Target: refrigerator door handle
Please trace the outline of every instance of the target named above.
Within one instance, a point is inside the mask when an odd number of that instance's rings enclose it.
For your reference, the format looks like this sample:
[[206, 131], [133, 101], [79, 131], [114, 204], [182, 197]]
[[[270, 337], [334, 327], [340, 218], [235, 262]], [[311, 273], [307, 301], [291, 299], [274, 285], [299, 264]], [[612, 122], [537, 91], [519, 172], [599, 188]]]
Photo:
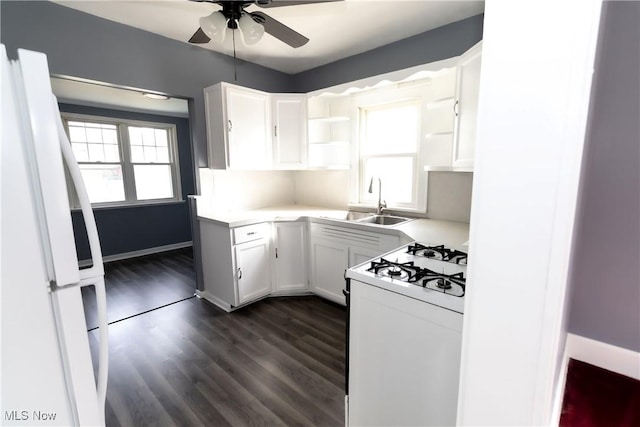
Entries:
[[[93, 212], [80, 170], [72, 150], [70, 141], [68, 139], [61, 119], [58, 114], [57, 125], [60, 145], [64, 161], [67, 167], [77, 194], [81, 209], [87, 233], [92, 261], [92, 267], [80, 270], [81, 285], [86, 279], [90, 279], [88, 284], [93, 284], [93, 279], [104, 275], [103, 259], [95, 220]], [[53, 101], [57, 111], [57, 99], [53, 95]]]
[[[83, 180], [80, 169], [77, 163], [60, 117], [58, 114], [57, 127], [62, 155], [76, 191], [80, 204], [87, 233], [92, 260], [92, 267], [80, 270], [80, 286], [94, 285], [95, 289], [99, 330], [99, 351], [97, 388], [98, 400], [102, 411], [105, 406], [108, 371], [108, 323], [103, 261], [95, 220], [89, 199]], [[57, 112], [57, 99], [53, 95], [53, 105]]]

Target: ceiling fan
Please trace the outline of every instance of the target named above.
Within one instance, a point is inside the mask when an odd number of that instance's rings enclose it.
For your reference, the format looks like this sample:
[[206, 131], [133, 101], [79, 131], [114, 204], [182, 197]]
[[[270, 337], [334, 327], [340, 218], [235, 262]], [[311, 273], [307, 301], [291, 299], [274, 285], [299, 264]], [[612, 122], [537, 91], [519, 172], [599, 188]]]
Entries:
[[343, 1], [344, 0], [279, 0], [230, 1], [202, 0], [191, 0], [195, 1], [219, 4], [223, 8], [199, 19], [200, 26], [190, 39], [188, 43], [201, 44], [207, 43], [210, 41], [223, 42], [227, 28], [234, 30], [240, 28], [246, 44], [255, 44], [260, 40], [265, 32], [294, 48], [300, 47], [306, 44], [309, 39], [275, 19], [262, 12], [249, 12], [244, 9], [253, 4], [265, 8]]

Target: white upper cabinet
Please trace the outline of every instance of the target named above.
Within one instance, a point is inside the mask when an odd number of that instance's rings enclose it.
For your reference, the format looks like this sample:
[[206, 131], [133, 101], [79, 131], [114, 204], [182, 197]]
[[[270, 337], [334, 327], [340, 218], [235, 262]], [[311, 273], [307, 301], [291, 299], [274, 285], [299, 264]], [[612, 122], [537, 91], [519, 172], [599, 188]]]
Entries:
[[242, 169], [247, 170], [272, 169], [270, 95], [266, 93], [225, 83], [219, 83], [204, 89], [206, 121], [207, 125], [208, 155], [209, 168], [218, 169]]
[[307, 161], [307, 97], [303, 94], [272, 94], [271, 99], [272, 126], [273, 154], [273, 165], [274, 169], [306, 169]]
[[481, 41], [462, 55], [458, 64], [455, 111], [455, 130], [452, 157], [452, 166], [472, 169], [474, 165], [478, 107], [481, 60]]
[[426, 167], [449, 169], [452, 164], [452, 151], [454, 135], [454, 110], [456, 90], [456, 67], [443, 70], [431, 78], [429, 86], [425, 91], [424, 131], [424, 155]]

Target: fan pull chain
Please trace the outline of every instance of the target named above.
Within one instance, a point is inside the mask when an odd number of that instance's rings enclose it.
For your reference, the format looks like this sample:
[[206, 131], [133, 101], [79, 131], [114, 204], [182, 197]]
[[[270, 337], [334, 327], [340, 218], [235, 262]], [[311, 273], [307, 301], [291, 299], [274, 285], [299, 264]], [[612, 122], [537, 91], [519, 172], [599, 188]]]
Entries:
[[234, 81], [237, 82], [237, 65], [236, 54], [235, 35], [235, 29], [232, 29], [232, 35], [234, 59], [233, 63], [234, 67]]

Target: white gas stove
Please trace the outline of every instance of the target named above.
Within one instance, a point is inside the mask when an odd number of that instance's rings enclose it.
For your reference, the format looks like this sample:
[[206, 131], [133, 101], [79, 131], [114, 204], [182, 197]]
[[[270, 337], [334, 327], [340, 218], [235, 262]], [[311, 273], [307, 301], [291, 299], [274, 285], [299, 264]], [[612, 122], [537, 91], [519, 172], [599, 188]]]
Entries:
[[395, 250], [375, 259], [359, 265], [347, 270], [346, 277], [401, 294], [460, 313], [464, 313], [464, 301], [466, 277], [467, 253], [461, 250], [438, 245], [423, 244], [414, 242], [400, 249]]
[[346, 426], [377, 425], [455, 425], [457, 407], [467, 261], [467, 252], [438, 245], [413, 243], [347, 270], [345, 293], [348, 313], [347, 330], [346, 399]]

